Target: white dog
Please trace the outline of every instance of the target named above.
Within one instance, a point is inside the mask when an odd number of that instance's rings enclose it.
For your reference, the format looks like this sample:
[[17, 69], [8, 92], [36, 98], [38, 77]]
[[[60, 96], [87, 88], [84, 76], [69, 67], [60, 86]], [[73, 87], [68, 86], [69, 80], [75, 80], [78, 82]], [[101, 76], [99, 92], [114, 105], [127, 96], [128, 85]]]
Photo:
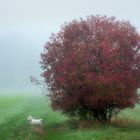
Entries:
[[28, 116], [27, 120], [30, 121], [30, 122], [33, 126], [38, 125], [40, 125], [41, 127], [42, 123], [42, 119], [35, 119], [31, 116]]

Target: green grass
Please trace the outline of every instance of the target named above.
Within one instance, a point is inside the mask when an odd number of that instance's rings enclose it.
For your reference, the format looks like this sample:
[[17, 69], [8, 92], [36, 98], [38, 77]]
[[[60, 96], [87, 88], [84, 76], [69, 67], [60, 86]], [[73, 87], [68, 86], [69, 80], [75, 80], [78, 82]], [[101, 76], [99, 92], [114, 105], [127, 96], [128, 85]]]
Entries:
[[[21, 95], [15, 94], [17, 95], [1, 95], [0, 98], [0, 140], [140, 140], [140, 105], [135, 105], [137, 106], [133, 109], [129, 109], [122, 111], [117, 119], [113, 119], [110, 125], [109, 126], [103, 125], [99, 125], [95, 124], [92, 128], [88, 129], [81, 129], [77, 127], [74, 127], [73, 122], [67, 121], [70, 119], [59, 112], [55, 112], [51, 110], [49, 100], [44, 97], [41, 95], [31, 95], [25, 94], [26, 95]], [[28, 115], [31, 115], [37, 118], [42, 118], [43, 120], [43, 128], [41, 129], [36, 129], [31, 126], [27, 120]]]

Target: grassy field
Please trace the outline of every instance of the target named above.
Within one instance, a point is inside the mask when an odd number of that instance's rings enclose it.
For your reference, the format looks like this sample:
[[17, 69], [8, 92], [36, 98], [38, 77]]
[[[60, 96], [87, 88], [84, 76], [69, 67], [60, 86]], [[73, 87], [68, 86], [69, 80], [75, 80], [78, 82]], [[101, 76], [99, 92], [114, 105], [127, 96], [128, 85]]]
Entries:
[[[140, 106], [138, 105], [133, 109], [128, 109], [122, 112], [121, 113], [117, 119], [113, 119], [110, 125], [109, 126], [101, 125], [97, 123], [94, 124], [92, 128], [88, 129], [82, 129], [78, 127], [67, 117], [63, 115], [59, 112], [53, 112], [50, 107], [49, 104], [49, 100], [46, 99], [41, 95], [26, 94], [24, 95], [17, 95], [19, 94], [13, 95], [0, 95], [0, 140], [140, 140]], [[42, 128], [33, 128], [29, 123], [27, 120], [27, 116], [31, 115], [37, 118], [42, 118], [43, 120], [43, 124]]]

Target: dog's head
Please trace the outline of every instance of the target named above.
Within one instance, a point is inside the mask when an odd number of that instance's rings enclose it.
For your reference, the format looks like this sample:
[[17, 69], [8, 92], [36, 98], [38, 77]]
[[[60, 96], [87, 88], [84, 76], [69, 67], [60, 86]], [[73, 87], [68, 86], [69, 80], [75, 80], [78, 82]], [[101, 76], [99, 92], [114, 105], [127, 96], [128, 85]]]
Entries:
[[32, 116], [28, 116], [27, 120], [31, 121], [33, 118]]

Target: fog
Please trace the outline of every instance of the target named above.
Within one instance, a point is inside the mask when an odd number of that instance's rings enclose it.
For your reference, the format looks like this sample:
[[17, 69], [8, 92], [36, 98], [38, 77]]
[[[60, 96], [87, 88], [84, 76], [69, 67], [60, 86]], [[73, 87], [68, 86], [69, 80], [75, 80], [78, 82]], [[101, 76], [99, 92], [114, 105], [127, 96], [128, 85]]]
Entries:
[[6, 0], [4, 1], [0, 0], [0, 91], [12, 91], [19, 90], [21, 91], [28, 90], [26, 91], [39, 89], [37, 87], [32, 85], [29, 78], [31, 74], [39, 79], [41, 79], [40, 75], [41, 71], [39, 62], [40, 60], [40, 54], [43, 50], [43, 46], [44, 46], [49, 37], [52, 32], [57, 32], [62, 24], [67, 21], [71, 21], [73, 19], [78, 19], [81, 17], [85, 18], [88, 15], [97, 15], [97, 14], [101, 15], [114, 16], [118, 19], [124, 19], [128, 20], [136, 27], [139, 32], [140, 30], [140, 25], [139, 18], [140, 20], [139, 9], [139, 0], [134, 0], [129, 2], [126, 0], [121, 1], [121, 0], [116, 1], [108, 0], [104, 1], [100, 0], [78, 0], [74, 1], [74, 0], [69, 1], [63, 0], [56, 1], [52, 0], [11, 0], [13, 1]]
[[11, 32], [7, 32], [7, 33], [2, 35], [0, 39], [0, 44], [1, 48], [0, 55], [0, 63], [1, 67], [0, 78], [0, 88], [3, 89], [23, 89], [25, 88], [30, 89], [31, 85], [29, 77], [31, 75], [38, 75], [39, 71], [39, 64], [38, 66], [39, 59], [39, 55], [41, 48], [37, 47], [37, 45], [31, 42], [29, 38], [20, 33]]

